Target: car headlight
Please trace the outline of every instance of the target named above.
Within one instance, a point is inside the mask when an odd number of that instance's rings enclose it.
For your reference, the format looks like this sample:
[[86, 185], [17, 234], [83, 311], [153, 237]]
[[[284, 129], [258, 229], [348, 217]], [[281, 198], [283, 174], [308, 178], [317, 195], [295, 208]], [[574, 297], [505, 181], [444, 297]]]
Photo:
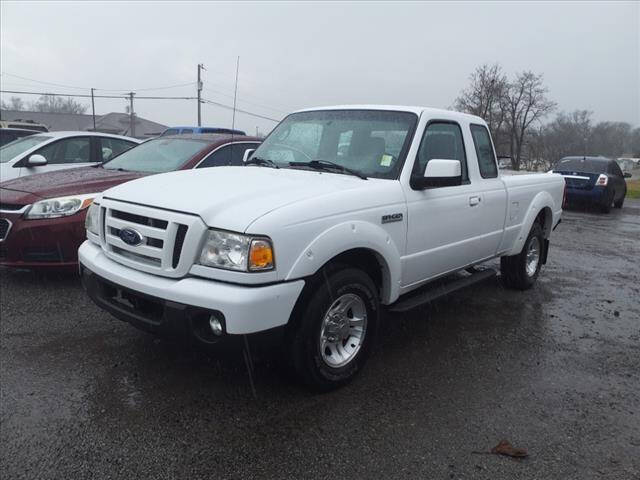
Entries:
[[78, 195], [48, 199], [37, 202], [30, 207], [25, 214], [25, 219], [32, 219], [55, 218], [72, 215], [88, 207], [92, 202], [97, 193]]
[[263, 237], [256, 237], [235, 233], [217, 230], [209, 230], [202, 249], [199, 263], [206, 266], [241, 271], [265, 271], [274, 269], [274, 260], [273, 249], [271, 241]]
[[100, 233], [99, 216], [100, 212], [100, 208], [99, 204], [93, 203], [89, 206], [85, 220], [85, 229], [89, 232], [95, 235], [99, 235]]

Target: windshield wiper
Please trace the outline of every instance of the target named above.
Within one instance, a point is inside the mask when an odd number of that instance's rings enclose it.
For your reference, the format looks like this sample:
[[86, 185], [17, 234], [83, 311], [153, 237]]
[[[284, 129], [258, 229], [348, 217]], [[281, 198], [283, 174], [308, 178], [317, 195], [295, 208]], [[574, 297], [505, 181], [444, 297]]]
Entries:
[[309, 167], [314, 169], [323, 170], [336, 170], [340, 172], [347, 173], [358, 177], [362, 179], [367, 180], [367, 176], [361, 172], [357, 170], [349, 168], [334, 162], [327, 160], [317, 159], [306, 162], [289, 162], [289, 165], [295, 167]]
[[255, 164], [253, 165], [267, 166], [273, 168], [279, 169], [280, 167], [277, 163], [269, 159], [267, 159], [259, 157], [252, 157], [246, 161], [245, 165]]

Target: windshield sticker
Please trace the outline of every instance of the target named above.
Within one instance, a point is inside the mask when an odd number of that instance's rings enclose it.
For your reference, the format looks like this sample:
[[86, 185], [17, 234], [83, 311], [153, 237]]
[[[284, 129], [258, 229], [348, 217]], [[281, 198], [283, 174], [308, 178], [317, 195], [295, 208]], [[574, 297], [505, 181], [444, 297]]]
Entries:
[[380, 165], [382, 166], [389, 167], [391, 164], [393, 157], [392, 155], [384, 154], [383, 154], [380, 161]]

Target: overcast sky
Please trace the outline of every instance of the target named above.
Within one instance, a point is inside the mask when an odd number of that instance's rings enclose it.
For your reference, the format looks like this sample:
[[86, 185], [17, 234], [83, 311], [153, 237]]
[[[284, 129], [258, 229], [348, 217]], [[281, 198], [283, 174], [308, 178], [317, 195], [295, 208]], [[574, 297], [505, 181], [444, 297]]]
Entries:
[[[196, 65], [204, 62], [204, 98], [232, 105], [236, 57], [240, 56], [238, 107], [276, 120], [292, 109], [329, 104], [360, 103], [404, 104], [448, 107], [467, 83], [469, 74], [478, 64], [499, 62], [510, 75], [527, 68], [544, 75], [551, 96], [562, 110], [590, 109], [596, 120], [618, 120], [640, 125], [640, 2], [494, 3], [229, 3], [179, 2], [108, 3], [0, 2], [1, 89], [87, 93], [90, 87], [119, 91], [96, 93], [111, 94], [133, 90], [142, 95], [195, 96]], [[173, 100], [137, 100], [134, 108], [140, 116], [169, 125], [196, 123], [196, 101]], [[230, 126], [233, 112], [215, 106], [203, 105], [203, 124]], [[257, 126], [263, 131], [271, 130], [273, 122], [238, 113], [235, 126], [254, 132]], [[96, 112], [125, 111], [125, 100], [97, 99]], [[78, 88], [69, 88], [24, 80], [11, 75]], [[141, 90], [187, 83], [192, 85], [160, 90]]]

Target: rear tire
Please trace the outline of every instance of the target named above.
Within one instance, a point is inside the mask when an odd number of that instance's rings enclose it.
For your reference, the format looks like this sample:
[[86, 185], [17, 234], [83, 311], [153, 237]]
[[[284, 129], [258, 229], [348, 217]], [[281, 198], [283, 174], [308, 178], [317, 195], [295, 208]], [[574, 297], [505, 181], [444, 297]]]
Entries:
[[615, 194], [613, 191], [611, 194], [607, 195], [607, 199], [606, 199], [604, 204], [602, 204], [600, 208], [601, 212], [606, 214], [610, 213], [613, 200]]
[[618, 209], [621, 209], [623, 206], [626, 195], [626, 193], [625, 191], [625, 195], [623, 195], [621, 199], [616, 202], [614, 202], [614, 207]]
[[501, 257], [501, 277], [503, 282], [507, 287], [520, 290], [525, 290], [530, 288], [535, 284], [541, 268], [542, 250], [544, 247], [544, 237], [540, 223], [537, 220], [533, 225], [521, 252], [517, 255]]
[[364, 365], [373, 347], [379, 323], [380, 309], [377, 288], [369, 276], [361, 270], [347, 266], [323, 269], [309, 281], [301, 298], [302, 304], [295, 308], [291, 321], [292, 329], [288, 334], [289, 359], [295, 374], [301, 381], [316, 391], [329, 391], [342, 386], [352, 380]]

